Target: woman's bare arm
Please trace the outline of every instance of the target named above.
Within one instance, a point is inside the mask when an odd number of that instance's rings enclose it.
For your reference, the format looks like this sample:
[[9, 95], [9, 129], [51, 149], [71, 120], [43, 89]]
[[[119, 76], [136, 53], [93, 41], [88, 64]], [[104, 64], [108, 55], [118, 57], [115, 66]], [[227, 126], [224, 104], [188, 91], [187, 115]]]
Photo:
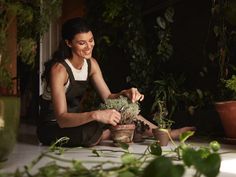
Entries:
[[75, 127], [95, 120], [106, 124], [110, 124], [115, 125], [119, 122], [120, 118], [120, 113], [114, 110], [93, 111], [89, 112], [79, 113], [68, 113], [67, 110], [67, 105], [64, 87], [64, 82], [65, 84], [68, 78], [68, 75], [64, 66], [60, 64], [57, 64], [52, 67], [51, 74], [51, 78], [50, 82], [52, 94], [52, 100], [55, 112], [54, 112], [58, 123], [60, 127]]

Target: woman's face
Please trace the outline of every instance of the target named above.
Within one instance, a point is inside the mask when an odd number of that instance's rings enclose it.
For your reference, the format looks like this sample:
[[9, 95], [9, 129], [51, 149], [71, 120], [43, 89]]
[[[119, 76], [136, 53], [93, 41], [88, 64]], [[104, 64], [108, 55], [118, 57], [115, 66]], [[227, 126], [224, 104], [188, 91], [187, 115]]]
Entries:
[[86, 33], [80, 33], [76, 34], [72, 40], [70, 41], [66, 40], [67, 45], [71, 48], [73, 56], [75, 55], [82, 58], [87, 58], [87, 59], [92, 57], [92, 54], [93, 48], [95, 44], [92, 32], [90, 31]]

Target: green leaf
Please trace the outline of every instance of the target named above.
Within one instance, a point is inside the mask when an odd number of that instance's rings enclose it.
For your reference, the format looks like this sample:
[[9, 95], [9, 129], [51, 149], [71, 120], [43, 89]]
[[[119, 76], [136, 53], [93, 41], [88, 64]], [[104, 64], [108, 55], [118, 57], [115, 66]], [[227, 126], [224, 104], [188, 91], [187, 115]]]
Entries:
[[175, 8], [169, 7], [166, 11], [164, 15], [166, 20], [171, 23], [173, 23], [174, 9]]
[[129, 146], [129, 144], [122, 142], [118, 142], [117, 145], [123, 149], [126, 150], [128, 150]]
[[92, 152], [94, 154], [98, 157], [100, 157], [100, 156], [99, 152], [95, 149], [93, 149]]
[[200, 156], [193, 148], [184, 148], [182, 151], [182, 156], [184, 164], [189, 167], [197, 163], [201, 163]]
[[87, 171], [88, 169], [81, 163], [83, 162], [77, 161], [73, 161], [73, 166], [76, 171], [81, 171], [79, 172], [83, 171]]
[[184, 143], [189, 137], [194, 135], [195, 132], [193, 131], [187, 131], [185, 132], [181, 134], [180, 134], [179, 138], [181, 143]]
[[158, 25], [163, 29], [167, 28], [166, 27], [166, 23], [165, 20], [161, 17], [157, 17], [157, 19], [156, 20]]
[[179, 177], [183, 176], [185, 170], [184, 169], [183, 165], [174, 165], [169, 158], [161, 156], [161, 157], [156, 158], [152, 161], [151, 162], [144, 170], [143, 176], [141, 177]]
[[59, 172], [59, 166], [54, 162], [49, 162], [49, 163], [39, 169], [39, 176], [49, 177], [53, 177], [58, 176]]
[[159, 156], [163, 155], [162, 154], [162, 150], [160, 145], [156, 142], [154, 143], [152, 143], [149, 147], [149, 152], [154, 155]]
[[207, 158], [204, 159], [202, 164], [200, 169], [199, 167], [198, 170], [202, 172], [206, 177], [216, 177], [218, 175], [220, 168], [221, 163], [221, 159], [219, 155], [220, 154], [212, 153], [214, 154], [210, 154]]
[[131, 164], [138, 159], [134, 156], [135, 155], [128, 153], [123, 154], [121, 157], [121, 161], [122, 159], [123, 164]]
[[215, 152], [219, 151], [220, 147], [221, 149], [221, 144], [220, 146], [219, 142], [215, 141], [211, 141], [210, 144], [210, 148]]
[[133, 173], [129, 171], [122, 171], [124, 172], [120, 172], [118, 175], [118, 177], [133, 177], [137, 176]]

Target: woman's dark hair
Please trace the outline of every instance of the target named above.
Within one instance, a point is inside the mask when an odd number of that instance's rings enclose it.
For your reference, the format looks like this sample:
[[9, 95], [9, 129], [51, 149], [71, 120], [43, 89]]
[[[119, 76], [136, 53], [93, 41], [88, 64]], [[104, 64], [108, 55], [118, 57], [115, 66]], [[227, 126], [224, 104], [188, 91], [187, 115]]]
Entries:
[[67, 20], [62, 26], [61, 33], [61, 35], [62, 39], [57, 50], [54, 53], [52, 57], [53, 58], [44, 63], [45, 69], [43, 75], [42, 73], [42, 78], [46, 79], [47, 84], [49, 80], [50, 71], [51, 67], [56, 63], [72, 57], [72, 53], [70, 48], [66, 45], [65, 40], [71, 41], [77, 33], [86, 33], [90, 31], [91, 31], [90, 27], [83, 18], [79, 17], [78, 17]]

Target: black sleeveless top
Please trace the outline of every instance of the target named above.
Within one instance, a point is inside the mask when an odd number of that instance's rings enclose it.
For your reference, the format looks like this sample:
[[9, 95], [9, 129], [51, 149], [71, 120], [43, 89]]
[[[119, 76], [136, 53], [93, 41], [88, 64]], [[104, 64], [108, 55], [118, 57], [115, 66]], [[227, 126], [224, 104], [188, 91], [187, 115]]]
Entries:
[[[69, 76], [70, 83], [68, 88], [65, 94], [66, 95], [67, 109], [68, 112], [73, 113], [79, 112], [81, 111], [80, 106], [83, 95], [84, 96], [89, 84], [89, 75], [91, 68], [91, 61], [88, 59], [84, 60], [88, 63], [88, 75], [87, 80], [75, 80], [73, 73], [70, 67], [65, 61], [61, 62], [61, 64], [65, 67], [67, 72]], [[53, 107], [52, 102], [51, 100], [46, 100], [41, 97], [40, 106], [40, 118], [39, 122], [52, 121], [56, 120], [55, 116], [54, 115], [54, 111]]]

